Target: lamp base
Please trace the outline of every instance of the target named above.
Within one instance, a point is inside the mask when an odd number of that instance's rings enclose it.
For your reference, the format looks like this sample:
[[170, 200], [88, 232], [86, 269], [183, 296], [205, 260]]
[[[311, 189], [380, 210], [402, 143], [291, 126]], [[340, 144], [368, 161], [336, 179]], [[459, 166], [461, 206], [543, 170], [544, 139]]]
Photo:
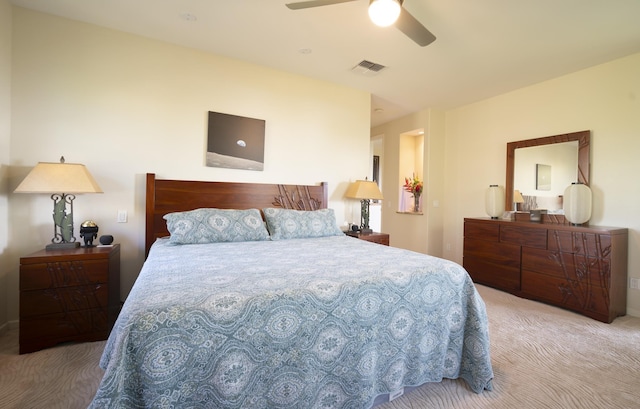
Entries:
[[61, 243], [54, 243], [48, 244], [45, 248], [46, 251], [56, 250], [71, 249], [80, 247], [80, 243], [78, 242], [65, 242]]
[[360, 232], [362, 234], [369, 234], [373, 233], [373, 230], [369, 228], [363, 228], [365, 229], [361, 229]]

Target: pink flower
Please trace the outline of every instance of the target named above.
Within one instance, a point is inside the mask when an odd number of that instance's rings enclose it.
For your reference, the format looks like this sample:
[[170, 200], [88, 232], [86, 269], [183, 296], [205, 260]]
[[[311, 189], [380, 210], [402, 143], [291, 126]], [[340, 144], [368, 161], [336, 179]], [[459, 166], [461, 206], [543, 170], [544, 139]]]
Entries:
[[410, 178], [412, 179], [408, 178], [405, 177], [405, 183], [403, 187], [406, 191], [410, 192], [413, 196], [417, 198], [420, 197], [423, 191], [423, 182], [421, 181], [416, 177]]

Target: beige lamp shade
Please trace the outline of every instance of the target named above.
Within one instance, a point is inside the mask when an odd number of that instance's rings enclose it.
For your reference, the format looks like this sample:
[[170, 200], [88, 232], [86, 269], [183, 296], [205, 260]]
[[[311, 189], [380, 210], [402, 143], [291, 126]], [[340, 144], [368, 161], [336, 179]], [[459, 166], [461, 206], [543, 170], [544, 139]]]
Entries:
[[520, 191], [518, 190], [514, 190], [514, 194], [513, 199], [514, 203], [524, 203], [524, 199]]
[[100, 187], [84, 165], [71, 163], [64, 163], [64, 158], [61, 158], [61, 163], [39, 162], [13, 192], [21, 193], [103, 193]]
[[523, 203], [524, 203], [524, 199], [523, 196], [519, 190], [514, 190], [513, 199], [514, 209], [512, 210], [517, 211], [518, 211], [518, 204]]
[[345, 194], [347, 198], [359, 199], [361, 203], [361, 220], [360, 231], [364, 234], [373, 232], [369, 227], [369, 208], [370, 200], [383, 200], [383, 195], [375, 182], [367, 180], [357, 180], [350, 185]]
[[383, 196], [378, 186], [374, 181], [364, 180], [357, 180], [350, 185], [346, 192], [345, 197], [349, 198], [358, 199], [363, 199], [382, 200]]

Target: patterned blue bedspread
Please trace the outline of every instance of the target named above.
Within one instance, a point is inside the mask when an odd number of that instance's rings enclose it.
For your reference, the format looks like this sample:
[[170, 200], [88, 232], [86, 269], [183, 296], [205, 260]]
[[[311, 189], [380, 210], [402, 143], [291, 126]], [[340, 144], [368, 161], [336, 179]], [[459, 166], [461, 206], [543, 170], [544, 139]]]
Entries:
[[488, 324], [484, 304], [466, 271], [455, 262], [346, 237], [336, 236], [310, 239], [183, 245], [173, 245], [163, 238], [155, 243], [109, 337], [100, 364], [106, 372], [90, 408], [369, 408], [377, 395], [448, 378], [463, 378], [474, 392], [490, 389], [493, 376], [490, 358]]

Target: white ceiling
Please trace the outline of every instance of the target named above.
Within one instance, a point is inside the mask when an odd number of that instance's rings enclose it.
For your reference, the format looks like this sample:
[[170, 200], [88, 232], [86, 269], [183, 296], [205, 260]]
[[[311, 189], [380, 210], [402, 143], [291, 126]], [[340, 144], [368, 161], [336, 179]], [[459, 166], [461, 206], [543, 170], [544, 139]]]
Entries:
[[[153, 38], [368, 91], [372, 94], [372, 126], [427, 108], [450, 109], [628, 55], [640, 52], [640, 0], [405, 0], [404, 7], [437, 37], [436, 42], [421, 48], [394, 27], [380, 28], [373, 25], [367, 15], [368, 0], [362, 0], [323, 7], [292, 11], [284, 5], [299, 0], [11, 0], [15, 5]], [[350, 70], [364, 59], [389, 67], [375, 75], [359, 75]]]

